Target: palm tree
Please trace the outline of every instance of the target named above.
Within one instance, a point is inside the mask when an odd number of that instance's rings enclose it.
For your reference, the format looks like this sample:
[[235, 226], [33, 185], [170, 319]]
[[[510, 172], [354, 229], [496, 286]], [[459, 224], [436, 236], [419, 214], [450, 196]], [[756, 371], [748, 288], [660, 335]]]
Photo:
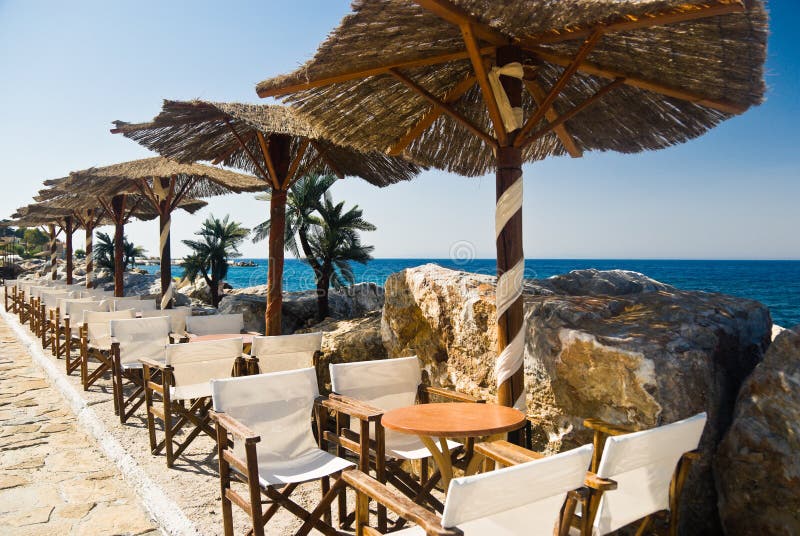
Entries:
[[237, 222], [229, 221], [228, 214], [221, 220], [211, 215], [202, 223], [201, 229], [195, 234], [201, 238], [197, 240], [183, 240], [183, 243], [192, 249], [192, 254], [184, 259], [185, 276], [189, 281], [194, 281], [201, 274], [210, 288], [213, 307], [218, 306], [220, 299], [218, 288], [220, 283], [226, 277], [228, 270], [228, 257], [239, 257], [238, 247], [249, 234], [249, 230], [244, 228]]
[[[114, 239], [107, 234], [102, 232], [97, 232], [97, 240], [93, 250], [93, 255], [97, 268], [107, 270], [113, 275], [115, 271], [114, 258]], [[131, 243], [123, 235], [123, 270], [129, 267], [135, 267], [135, 258], [143, 256], [146, 250], [140, 246], [136, 246]]]
[[308, 238], [309, 253], [305, 259], [315, 272], [317, 292], [317, 320], [323, 320], [329, 313], [329, 302], [328, 291], [332, 283], [337, 288], [354, 283], [355, 279], [350, 262], [365, 264], [372, 259], [371, 254], [375, 247], [362, 245], [358, 231], [373, 231], [377, 227], [363, 219], [363, 211], [356, 205], [345, 212], [343, 201], [335, 205], [327, 192], [317, 209], [322, 221], [321, 225], [311, 228]]
[[[307, 258], [311, 255], [310, 246], [308, 242], [308, 236], [310, 229], [321, 224], [320, 218], [315, 213], [320, 205], [323, 196], [337, 180], [336, 176], [314, 174], [300, 177], [290, 188], [287, 195], [285, 228], [284, 239], [285, 249], [295, 257], [301, 258], [300, 249]], [[254, 228], [253, 242], [257, 242], [266, 239], [269, 235], [272, 220], [266, 220]], [[256, 196], [257, 199], [270, 201], [270, 192]]]

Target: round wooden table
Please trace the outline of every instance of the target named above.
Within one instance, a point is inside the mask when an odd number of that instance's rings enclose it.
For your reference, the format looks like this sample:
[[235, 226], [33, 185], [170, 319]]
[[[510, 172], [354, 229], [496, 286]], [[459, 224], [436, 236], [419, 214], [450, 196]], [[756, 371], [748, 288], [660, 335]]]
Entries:
[[[403, 433], [417, 435], [429, 450], [440, 471], [444, 489], [447, 490], [452, 474], [452, 464], [451, 455], [446, 438], [476, 438], [487, 437], [487, 440], [503, 439], [506, 433], [524, 427], [526, 415], [517, 409], [493, 404], [463, 403], [429, 403], [400, 408], [386, 412], [382, 417], [381, 422], [384, 428]], [[466, 474], [473, 474], [477, 468], [478, 457], [473, 456], [469, 461]], [[434, 438], [438, 438], [439, 448], [435, 443]]]

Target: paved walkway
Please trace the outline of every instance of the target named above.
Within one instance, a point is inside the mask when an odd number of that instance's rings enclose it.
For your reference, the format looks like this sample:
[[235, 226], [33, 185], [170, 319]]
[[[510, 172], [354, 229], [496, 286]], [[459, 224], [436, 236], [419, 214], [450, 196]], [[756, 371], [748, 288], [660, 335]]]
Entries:
[[113, 535], [155, 535], [160, 533], [112, 463], [104, 457], [91, 438], [76, 428], [75, 418], [58, 392], [45, 381], [43, 372], [34, 365], [30, 356], [4, 321], [0, 318], [0, 532], [3, 536], [64, 535], [76, 536]]

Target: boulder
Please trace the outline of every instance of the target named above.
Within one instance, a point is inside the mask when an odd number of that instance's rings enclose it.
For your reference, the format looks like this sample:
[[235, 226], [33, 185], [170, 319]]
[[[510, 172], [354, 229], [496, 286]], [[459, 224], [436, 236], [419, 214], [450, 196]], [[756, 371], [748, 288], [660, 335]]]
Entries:
[[[701, 445], [703, 456], [692, 472], [683, 500], [682, 522], [700, 532], [716, 533], [720, 530], [711, 466], [714, 450], [731, 421], [735, 398], [741, 383], [760, 360], [770, 339], [771, 320], [768, 309], [758, 302], [716, 294], [682, 291], [632, 272], [582, 270], [544, 280], [527, 280], [525, 290], [525, 376], [527, 409], [533, 423], [534, 448], [554, 452], [591, 441], [591, 434], [581, 426], [583, 419], [591, 417], [638, 428], [650, 428], [706, 411], [710, 417]], [[390, 357], [418, 354], [431, 382], [492, 400], [495, 396], [496, 335], [495, 330], [494, 277], [452, 271], [430, 264], [392, 274], [387, 281], [381, 334]]]
[[[379, 310], [383, 307], [384, 289], [373, 283], [361, 283], [340, 289], [332, 289], [329, 294], [330, 318], [335, 319], [346, 319], [361, 316], [371, 311]], [[263, 332], [265, 325], [265, 317], [267, 285], [235, 289], [225, 295], [219, 306], [221, 312], [235, 313], [243, 312], [247, 329]], [[284, 293], [282, 309], [282, 333], [291, 334], [316, 322], [317, 300], [316, 290]], [[248, 317], [252, 323], [248, 324]]]
[[328, 319], [320, 323], [305, 329], [298, 330], [299, 333], [323, 332], [322, 347], [318, 366], [319, 384], [324, 393], [329, 393], [331, 389], [329, 369], [329, 364], [345, 363], [381, 359], [385, 359], [387, 355], [381, 336], [381, 311], [372, 311], [361, 317], [343, 320]]
[[744, 383], [737, 400], [732, 424], [720, 446], [716, 462], [716, 474], [720, 500], [720, 513], [726, 533], [730, 535], [771, 534], [800, 534], [800, 440], [800, 324], [791, 329], [782, 331], [769, 347], [763, 360]]

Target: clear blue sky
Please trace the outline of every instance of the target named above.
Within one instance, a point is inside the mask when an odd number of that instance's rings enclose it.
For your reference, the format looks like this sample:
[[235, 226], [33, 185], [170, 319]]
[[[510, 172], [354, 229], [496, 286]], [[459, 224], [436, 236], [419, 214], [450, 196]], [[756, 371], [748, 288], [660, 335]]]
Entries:
[[[293, 69], [312, 55], [318, 44], [350, 8], [345, 0], [294, 0], [288, 3], [257, 1], [74, 1], [0, 0], [0, 100], [4, 109], [0, 121], [0, 150], [2, 155], [0, 217], [7, 217], [18, 207], [28, 203], [46, 178], [65, 176], [69, 171], [151, 156], [133, 141], [109, 133], [111, 120], [144, 121], [158, 113], [162, 98], [258, 102], [253, 85], [262, 79]], [[692, 142], [663, 151], [635, 155], [587, 154], [583, 159], [557, 158], [525, 167], [524, 229], [526, 258], [800, 258], [800, 163], [797, 127], [800, 122], [800, 50], [794, 38], [800, 7], [795, 0], [773, 0], [767, 71], [768, 101]], [[352, 178], [335, 185], [334, 196], [360, 205], [379, 231], [364, 235], [365, 242], [375, 245], [375, 257], [447, 257], [453, 247], [467, 240], [478, 257], [494, 257], [493, 231], [494, 177], [469, 179], [430, 170], [414, 181], [380, 190]], [[249, 194], [210, 199], [210, 206], [195, 216], [177, 214], [173, 221], [174, 256], [186, 253], [177, 239], [190, 236], [209, 212], [221, 216], [227, 213], [250, 228], [265, 218], [268, 207]], [[129, 225], [128, 234], [152, 253], [157, 253], [157, 224], [140, 222]], [[245, 244], [245, 256], [266, 257], [266, 244]]]

